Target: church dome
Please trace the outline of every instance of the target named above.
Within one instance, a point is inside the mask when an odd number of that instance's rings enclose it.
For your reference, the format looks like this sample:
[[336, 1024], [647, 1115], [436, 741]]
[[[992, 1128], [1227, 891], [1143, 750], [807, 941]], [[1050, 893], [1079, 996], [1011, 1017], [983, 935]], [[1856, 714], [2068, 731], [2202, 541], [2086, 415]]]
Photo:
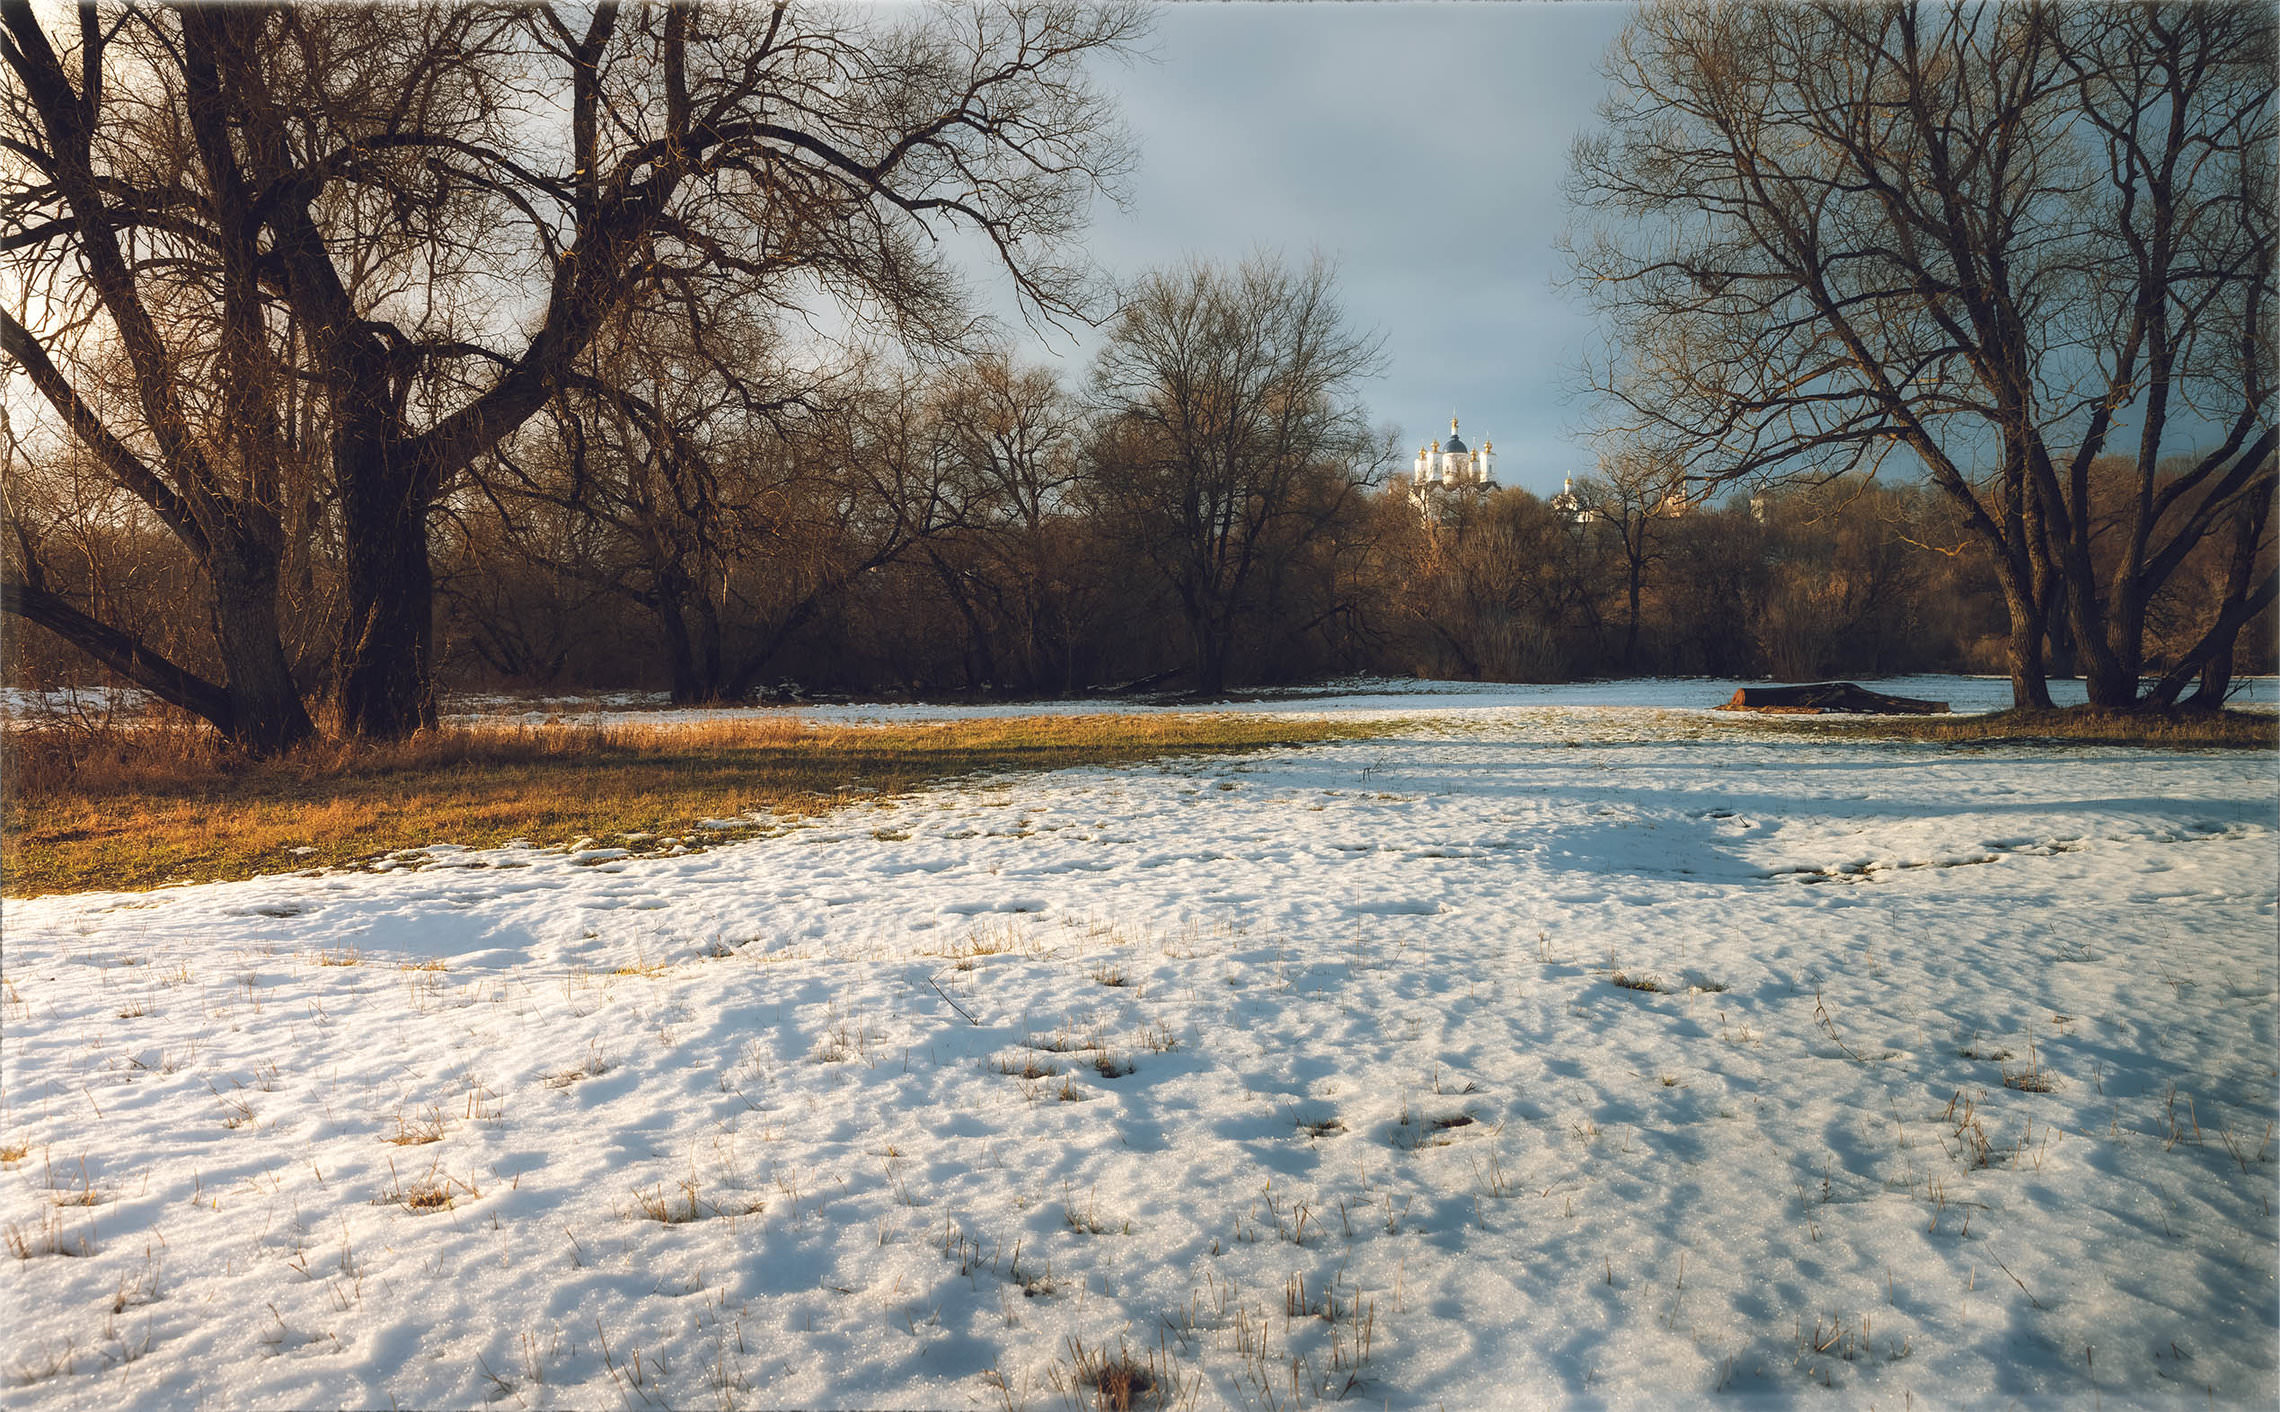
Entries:
[[1442, 448], [1446, 452], [1453, 454], [1461, 454], [1466, 453], [1470, 450], [1458, 436], [1458, 419], [1452, 416], [1450, 433]]

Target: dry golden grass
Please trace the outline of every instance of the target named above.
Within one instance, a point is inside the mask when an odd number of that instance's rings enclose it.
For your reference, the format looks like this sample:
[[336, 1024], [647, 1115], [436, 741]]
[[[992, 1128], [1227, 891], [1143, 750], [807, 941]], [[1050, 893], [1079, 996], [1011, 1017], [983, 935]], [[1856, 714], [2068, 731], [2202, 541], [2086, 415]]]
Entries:
[[2198, 747], [2270, 750], [2280, 746], [2280, 714], [2239, 711], [2130, 712], [2085, 706], [2050, 710], [2012, 710], [1986, 714], [1862, 719], [1820, 718], [1759, 718], [1755, 723], [1765, 728], [1864, 738], [1899, 738], [1951, 743], [2052, 742], [2146, 746], [2159, 748]]
[[[221, 747], [207, 732], [168, 723], [86, 730], [16, 725], [0, 731], [7, 794], [0, 849], [6, 896], [155, 887], [178, 879], [227, 880], [292, 869], [354, 865], [402, 848], [444, 843], [487, 848], [518, 838], [548, 847], [586, 838], [642, 850], [674, 836], [693, 847], [750, 835], [774, 816], [818, 813], [853, 798], [899, 794], [940, 780], [982, 772], [1123, 763], [1182, 753], [1219, 753], [1381, 733], [1390, 727], [1249, 715], [1104, 715], [986, 719], [874, 727], [817, 726], [789, 716], [680, 725], [454, 727], [392, 744], [320, 743], [272, 760], [252, 760]], [[699, 820], [759, 817], [731, 828], [699, 829]], [[627, 846], [627, 833], [654, 836]]]

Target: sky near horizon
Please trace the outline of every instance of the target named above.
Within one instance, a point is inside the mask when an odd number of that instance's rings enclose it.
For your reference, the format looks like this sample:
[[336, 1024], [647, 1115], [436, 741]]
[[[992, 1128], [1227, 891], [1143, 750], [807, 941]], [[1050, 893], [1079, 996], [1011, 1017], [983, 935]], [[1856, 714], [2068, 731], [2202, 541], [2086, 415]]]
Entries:
[[[1582, 0], [1521, 3], [1194, 4], [1158, 8], [1144, 58], [1100, 70], [1101, 82], [1120, 99], [1141, 160], [1124, 210], [1100, 204], [1087, 240], [1094, 259], [1120, 280], [1192, 257], [1231, 262], [1263, 249], [1300, 263], [1316, 250], [1336, 263], [1348, 319], [1383, 336], [1387, 370], [1361, 390], [1375, 420], [1398, 429], [1405, 458], [1460, 416], [1466, 441], [1494, 440], [1500, 481], [1544, 493], [1591, 468], [1591, 452], [1572, 435], [1585, 410], [1571, 393], [1594, 324], [1587, 309], [1555, 288], [1566, 266], [1554, 243], [1569, 221], [1561, 189], [1572, 141], [1591, 125], [1603, 89], [1600, 58], [1630, 17], [1631, 6]], [[1030, 356], [1058, 356], [1072, 385], [1081, 380], [1098, 335], [1030, 344]]]

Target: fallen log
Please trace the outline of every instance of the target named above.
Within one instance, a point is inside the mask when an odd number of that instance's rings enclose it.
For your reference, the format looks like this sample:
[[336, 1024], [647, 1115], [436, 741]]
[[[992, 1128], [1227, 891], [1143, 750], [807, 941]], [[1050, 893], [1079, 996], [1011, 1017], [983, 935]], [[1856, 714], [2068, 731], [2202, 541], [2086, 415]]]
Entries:
[[1859, 713], [1864, 714], [1941, 714], [1949, 712], [1948, 703], [1873, 692], [1853, 682], [1827, 682], [1789, 686], [1743, 687], [1719, 710], [1744, 710], [1781, 714]]
[[1087, 689], [1090, 694], [1118, 696], [1131, 696], [1153, 691], [1164, 683], [1180, 675], [1184, 668], [1175, 668], [1120, 683]]

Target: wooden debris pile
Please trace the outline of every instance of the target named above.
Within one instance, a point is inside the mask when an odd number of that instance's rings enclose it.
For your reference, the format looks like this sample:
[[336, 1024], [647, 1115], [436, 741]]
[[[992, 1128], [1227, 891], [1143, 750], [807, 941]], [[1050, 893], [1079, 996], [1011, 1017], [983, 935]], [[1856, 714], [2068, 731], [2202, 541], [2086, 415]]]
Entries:
[[1873, 692], [1853, 682], [1825, 682], [1812, 684], [1740, 688], [1719, 710], [1744, 710], [1772, 714], [1810, 714], [1837, 713], [1922, 715], [1948, 713], [1948, 703]]

